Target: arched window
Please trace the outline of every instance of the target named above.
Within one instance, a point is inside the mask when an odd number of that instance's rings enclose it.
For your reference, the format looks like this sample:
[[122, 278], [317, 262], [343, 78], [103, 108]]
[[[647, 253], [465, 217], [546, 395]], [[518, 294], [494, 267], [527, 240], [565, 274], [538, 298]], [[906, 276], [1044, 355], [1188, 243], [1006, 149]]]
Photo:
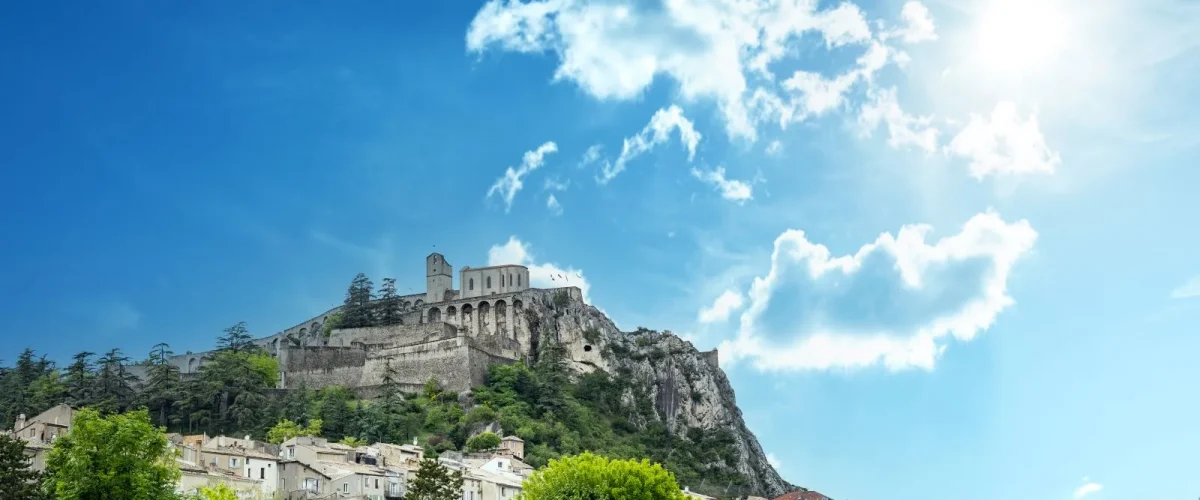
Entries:
[[522, 286], [521, 276], [518, 272], [517, 279], [517, 287]]
[[513, 277], [511, 273], [509, 273], [508, 278], [508, 286], [510, 286], [510, 288], [513, 284]]
[[487, 276], [489, 277], [486, 277], [486, 286], [489, 290], [492, 286], [492, 283], [491, 276]]
[[473, 278], [470, 278], [469, 281], [469, 290], [473, 290], [474, 288], [474, 282]]

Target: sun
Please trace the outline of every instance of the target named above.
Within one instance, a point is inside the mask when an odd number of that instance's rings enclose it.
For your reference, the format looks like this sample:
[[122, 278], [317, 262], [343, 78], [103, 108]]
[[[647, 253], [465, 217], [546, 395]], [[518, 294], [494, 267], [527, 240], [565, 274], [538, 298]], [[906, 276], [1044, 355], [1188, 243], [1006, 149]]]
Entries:
[[990, 0], [989, 4], [981, 11], [976, 30], [977, 55], [981, 66], [990, 70], [1005, 73], [1023, 73], [1040, 69], [1053, 60], [1063, 46], [1066, 25], [1065, 20], [1051, 0]]

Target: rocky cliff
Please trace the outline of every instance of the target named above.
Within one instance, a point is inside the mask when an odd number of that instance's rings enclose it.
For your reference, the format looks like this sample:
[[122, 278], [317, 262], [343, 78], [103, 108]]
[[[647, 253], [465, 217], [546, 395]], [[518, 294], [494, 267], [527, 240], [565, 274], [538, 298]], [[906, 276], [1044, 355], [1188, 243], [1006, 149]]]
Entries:
[[639, 394], [650, 396], [654, 409], [653, 415], [673, 434], [686, 437], [694, 428], [704, 432], [728, 431], [733, 437], [733, 446], [737, 455], [733, 466], [748, 482], [741, 492], [771, 497], [796, 489], [784, 480], [769, 463], [757, 439], [746, 426], [736, 402], [734, 392], [726, 376], [719, 366], [716, 351], [700, 352], [690, 343], [668, 332], [658, 332], [642, 329], [631, 332], [621, 332], [608, 317], [594, 307], [561, 295], [544, 294], [526, 306], [531, 336], [531, 352], [537, 353], [537, 344], [553, 339], [562, 344], [574, 368], [581, 373], [602, 370], [626, 380], [635, 380], [642, 391], [628, 391], [624, 396], [631, 405]]

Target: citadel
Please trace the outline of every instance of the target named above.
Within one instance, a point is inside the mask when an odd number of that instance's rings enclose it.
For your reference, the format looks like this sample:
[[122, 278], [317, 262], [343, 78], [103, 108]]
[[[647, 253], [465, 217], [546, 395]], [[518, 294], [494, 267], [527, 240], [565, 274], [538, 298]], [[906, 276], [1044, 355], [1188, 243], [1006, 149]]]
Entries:
[[[426, 292], [398, 297], [401, 314], [398, 325], [332, 329], [326, 337], [325, 324], [342, 309], [341, 305], [280, 332], [254, 341], [280, 361], [279, 388], [340, 386], [367, 389], [381, 385], [385, 372], [390, 371], [405, 390], [415, 390], [432, 376], [448, 389], [461, 391], [483, 382], [489, 365], [530, 359], [537, 349], [538, 335], [529, 323], [547, 315], [526, 313], [531, 308], [541, 311], [553, 308], [557, 298], [582, 303], [582, 290], [572, 286], [545, 289], [531, 288], [528, 267], [520, 265], [502, 265], [476, 268], [464, 267], [459, 271], [459, 289], [453, 289], [453, 266], [438, 252], [426, 257]], [[189, 353], [169, 359], [185, 378], [196, 374], [210, 353]], [[572, 345], [567, 350], [574, 362], [599, 363], [599, 350], [589, 345]], [[585, 325], [570, 325], [575, 332], [588, 328], [615, 331], [615, 326], [605, 318], [588, 317]]]

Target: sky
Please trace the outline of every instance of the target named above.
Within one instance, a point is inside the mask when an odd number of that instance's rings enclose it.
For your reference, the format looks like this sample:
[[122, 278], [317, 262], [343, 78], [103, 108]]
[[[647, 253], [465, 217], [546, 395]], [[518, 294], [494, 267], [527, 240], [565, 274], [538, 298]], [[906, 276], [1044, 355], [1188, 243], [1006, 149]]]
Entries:
[[0, 19], [0, 169], [0, 314], [6, 317], [4, 363], [28, 346], [61, 362], [77, 351], [120, 348], [138, 358], [162, 340], [178, 352], [207, 350], [222, 329], [240, 320], [264, 337], [338, 305], [354, 274], [396, 278], [400, 291], [423, 292], [423, 258], [437, 250], [456, 266], [524, 263], [539, 286], [577, 285], [621, 327], [672, 330], [703, 350], [717, 348], [747, 422], [785, 479], [841, 500], [1190, 498], [1200, 494], [1199, 398], [1200, 250], [1200, 120], [1191, 104], [1200, 99], [1200, 4], [1183, 0], [1006, 0], [837, 2], [825, 0], [507, 1], [484, 2], [97, 2], [62, 8], [39, 2], [15, 2]]

